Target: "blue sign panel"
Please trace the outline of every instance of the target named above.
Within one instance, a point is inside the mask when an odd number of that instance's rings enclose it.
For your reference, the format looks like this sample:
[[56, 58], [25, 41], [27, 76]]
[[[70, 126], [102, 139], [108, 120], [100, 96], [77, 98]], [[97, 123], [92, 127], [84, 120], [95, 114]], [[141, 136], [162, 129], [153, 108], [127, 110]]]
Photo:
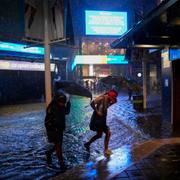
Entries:
[[19, 52], [24, 53], [29, 53], [33, 54], [44, 55], [44, 48], [40, 47], [26, 47], [26, 45], [13, 43], [5, 42], [0, 41], [0, 50], [3, 51]]
[[180, 59], [180, 49], [170, 49], [169, 54], [169, 58], [171, 61], [174, 60]]
[[118, 55], [114, 56], [116, 55], [112, 56], [114, 55], [109, 56], [111, 55], [107, 56], [107, 64], [128, 64], [128, 61], [126, 60], [124, 55], [121, 55], [117, 56]]
[[127, 31], [127, 12], [121, 12], [103, 11], [91, 11], [87, 10], [85, 11], [86, 29], [86, 35], [113, 35], [117, 36], [121, 35]]

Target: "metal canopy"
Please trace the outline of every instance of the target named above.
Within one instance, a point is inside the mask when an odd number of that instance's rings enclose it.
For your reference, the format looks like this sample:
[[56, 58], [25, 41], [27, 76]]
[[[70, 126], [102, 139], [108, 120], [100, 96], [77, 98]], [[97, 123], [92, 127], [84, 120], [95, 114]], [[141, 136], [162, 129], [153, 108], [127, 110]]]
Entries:
[[133, 47], [148, 48], [153, 48], [174, 47], [179, 47], [180, 45], [180, 1], [178, 0], [166, 0], [163, 2], [156, 8], [148, 14], [146, 15], [144, 19], [140, 21], [132, 28], [118, 39], [111, 43], [111, 47], [114, 48], [129, 48]]

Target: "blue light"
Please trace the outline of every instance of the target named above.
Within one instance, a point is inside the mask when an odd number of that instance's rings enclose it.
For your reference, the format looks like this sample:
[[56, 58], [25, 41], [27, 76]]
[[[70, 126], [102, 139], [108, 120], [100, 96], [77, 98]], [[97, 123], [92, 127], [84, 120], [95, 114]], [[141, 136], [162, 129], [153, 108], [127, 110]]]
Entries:
[[169, 55], [169, 59], [172, 60], [170, 61], [180, 59], [180, 49], [170, 49]]
[[127, 31], [127, 12], [121, 12], [103, 11], [91, 11], [87, 10], [85, 11], [86, 25], [86, 35], [114, 35], [118, 36], [121, 35]]
[[126, 60], [124, 55], [118, 55], [116, 56], [107, 56], [107, 64], [128, 64], [128, 61]]
[[42, 47], [31, 47], [27, 48], [26, 45], [13, 43], [5, 42], [0, 41], [0, 50], [5, 51], [17, 52], [28, 53], [35, 54], [44, 55], [44, 48]]

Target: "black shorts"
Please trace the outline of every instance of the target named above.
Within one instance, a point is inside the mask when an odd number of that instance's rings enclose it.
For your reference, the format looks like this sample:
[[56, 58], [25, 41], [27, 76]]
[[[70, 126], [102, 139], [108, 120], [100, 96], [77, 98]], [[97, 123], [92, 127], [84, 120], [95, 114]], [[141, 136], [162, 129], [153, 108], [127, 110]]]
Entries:
[[47, 132], [48, 142], [51, 143], [57, 144], [58, 143], [62, 144], [63, 138], [63, 131], [55, 130], [48, 130]]
[[94, 111], [91, 117], [90, 124], [90, 130], [95, 131], [108, 132], [106, 131], [110, 128], [106, 125], [106, 119], [107, 115], [101, 116], [100, 116]]

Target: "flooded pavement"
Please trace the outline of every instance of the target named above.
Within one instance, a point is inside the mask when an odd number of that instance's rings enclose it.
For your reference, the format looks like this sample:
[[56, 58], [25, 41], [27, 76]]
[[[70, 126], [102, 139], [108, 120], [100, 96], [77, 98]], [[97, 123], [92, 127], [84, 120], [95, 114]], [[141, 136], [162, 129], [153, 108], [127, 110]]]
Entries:
[[[45, 106], [43, 103], [32, 104], [20, 105], [1, 107], [0, 110], [0, 165], [1, 163], [0, 172], [0, 179], [47, 179], [60, 173], [58, 167], [56, 156], [53, 157], [53, 169], [47, 166], [44, 152], [49, 145], [46, 140], [46, 134], [44, 126]], [[166, 137], [170, 136], [170, 123], [161, 121], [161, 115], [159, 110], [153, 111], [151, 110], [145, 113], [138, 113], [133, 109], [132, 104], [128, 99], [126, 95], [122, 95], [118, 97], [118, 103], [109, 108], [108, 113], [108, 125], [111, 127], [112, 135], [109, 147], [114, 150], [124, 145], [130, 145], [136, 143], [140, 143], [150, 139]], [[87, 141], [95, 133], [89, 130], [89, 120], [93, 110], [89, 107], [90, 99], [77, 96], [71, 96], [72, 105], [71, 112], [67, 117], [67, 128], [64, 137], [64, 147], [63, 145], [65, 159], [68, 165], [71, 167], [81, 164], [89, 160], [93, 160], [103, 155], [103, 143], [104, 139], [97, 140], [92, 146], [91, 151], [91, 155], [89, 158], [83, 147], [83, 143]]]

